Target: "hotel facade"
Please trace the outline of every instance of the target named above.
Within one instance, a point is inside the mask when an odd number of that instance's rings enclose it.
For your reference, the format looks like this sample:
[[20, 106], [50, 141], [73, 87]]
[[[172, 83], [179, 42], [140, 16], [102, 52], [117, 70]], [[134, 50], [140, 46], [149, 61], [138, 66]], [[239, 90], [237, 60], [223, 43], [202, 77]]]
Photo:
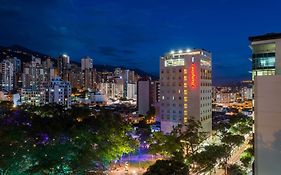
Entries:
[[160, 58], [160, 102], [159, 116], [161, 123], [161, 130], [166, 134], [170, 133], [173, 129], [175, 127], [180, 124], [186, 124], [190, 118], [201, 122], [204, 131], [211, 132], [212, 128], [212, 98], [211, 100], [212, 92], [212, 71], [211, 54], [203, 49], [197, 49], [191, 50], [187, 49], [187, 50], [172, 51], [164, 56]]

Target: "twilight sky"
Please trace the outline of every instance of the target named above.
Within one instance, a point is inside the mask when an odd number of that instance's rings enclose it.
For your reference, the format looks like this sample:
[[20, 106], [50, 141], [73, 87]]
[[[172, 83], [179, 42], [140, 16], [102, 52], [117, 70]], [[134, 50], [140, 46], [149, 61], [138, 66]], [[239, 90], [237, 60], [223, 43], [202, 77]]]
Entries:
[[0, 45], [8, 46], [14, 44], [18, 44], [56, 57], [61, 53], [68, 53], [73, 60], [79, 60], [86, 55], [93, 57], [96, 64], [123, 65], [129, 67], [136, 67], [153, 74], [159, 74], [159, 57], [172, 49], [203, 48], [212, 52], [213, 56], [213, 76], [215, 84], [226, 83], [250, 78], [251, 63], [248, 59], [250, 55], [250, 50], [248, 46], [248, 36], [273, 32], [281, 32], [281, 14], [280, 10], [281, 2], [276, 0], [161, 0], [56, 0], [0, 0]]

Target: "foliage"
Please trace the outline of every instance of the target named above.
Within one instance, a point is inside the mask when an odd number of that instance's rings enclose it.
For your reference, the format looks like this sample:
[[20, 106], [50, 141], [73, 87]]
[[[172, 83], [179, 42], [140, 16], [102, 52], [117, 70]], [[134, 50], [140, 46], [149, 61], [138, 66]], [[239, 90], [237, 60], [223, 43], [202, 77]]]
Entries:
[[[150, 146], [150, 152], [154, 154], [161, 154], [168, 157], [168, 161], [172, 159], [185, 164], [190, 167], [190, 171], [197, 173], [201, 173], [208, 172], [212, 171], [215, 166], [220, 163], [224, 166], [225, 170], [228, 166], [228, 161], [231, 155], [231, 153], [234, 147], [239, 146], [244, 143], [245, 139], [242, 133], [249, 133], [251, 129], [250, 130], [252, 120], [242, 115], [238, 115], [237, 118], [233, 117], [228, 124], [223, 123], [217, 126], [216, 130], [218, 135], [221, 141], [214, 144], [207, 145], [202, 144], [206, 138], [206, 134], [202, 130], [201, 123], [190, 118], [186, 125], [176, 127], [169, 135], [165, 135], [161, 132], [153, 133], [153, 137], [149, 140]], [[241, 131], [231, 132], [236, 127], [244, 127]]]
[[68, 110], [64, 110], [61, 106], [55, 105], [40, 107], [28, 107], [21, 109], [14, 110], [9, 116], [0, 119], [0, 136], [1, 140], [0, 149], [0, 169], [6, 174], [61, 174], [66, 174], [83, 172], [94, 167], [94, 162], [100, 162], [105, 165], [127, 153], [134, 151], [138, 144], [137, 141], [133, 140], [128, 134], [132, 129], [131, 125], [122, 120], [121, 116], [103, 110], [98, 116], [92, 115], [90, 111], [86, 108], [75, 108]]
[[240, 159], [241, 163], [242, 162], [244, 167], [249, 167], [252, 161], [254, 154], [253, 156], [254, 152], [253, 147], [251, 147], [247, 149], [241, 154]]
[[[174, 128], [172, 132], [168, 135], [164, 135], [162, 132], [158, 132], [154, 133], [152, 137], [149, 141], [150, 145], [150, 153], [155, 154], [160, 154], [170, 158], [169, 160], [174, 160], [182, 163], [188, 166], [194, 163], [196, 154], [202, 147], [201, 143], [206, 139], [206, 133], [202, 131], [201, 123], [190, 118], [186, 125], [180, 125]], [[199, 159], [199, 154], [197, 157], [197, 162]]]
[[150, 143], [149, 151], [153, 154], [160, 154], [162, 155], [171, 157], [176, 154], [177, 151], [181, 151], [182, 150], [182, 146], [180, 140], [175, 133], [171, 133], [170, 135], [165, 135], [161, 132], [154, 132], [152, 138], [147, 141]]
[[136, 134], [140, 136], [140, 140], [143, 141], [145, 141], [149, 139], [151, 135], [152, 134], [150, 125], [146, 124], [144, 120], [140, 121], [137, 125], [136, 123], [137, 128], [136, 130]]
[[204, 150], [198, 153], [193, 156], [194, 162], [195, 162], [197, 166], [196, 171], [199, 172], [207, 172], [212, 170], [218, 162], [221, 159], [228, 155], [228, 149], [223, 145], [208, 145], [204, 147]]
[[228, 133], [226, 134], [225, 134], [221, 140], [223, 143], [231, 147], [232, 149], [235, 146], [239, 146], [243, 143], [245, 139], [244, 140], [244, 136], [238, 135], [233, 135], [229, 133]]
[[228, 168], [227, 174], [230, 175], [246, 175], [246, 172], [244, 170], [243, 171], [241, 167], [235, 164], [234, 165], [230, 165]]
[[185, 164], [179, 161], [177, 161], [173, 159], [169, 160], [157, 160], [156, 163], [149, 167], [146, 173], [143, 174], [145, 175], [188, 175], [188, 166]]

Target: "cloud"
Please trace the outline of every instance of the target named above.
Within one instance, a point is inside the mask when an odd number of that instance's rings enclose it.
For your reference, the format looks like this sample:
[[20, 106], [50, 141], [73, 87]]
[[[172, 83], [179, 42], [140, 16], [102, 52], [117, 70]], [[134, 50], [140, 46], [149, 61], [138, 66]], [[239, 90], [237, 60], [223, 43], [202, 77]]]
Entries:
[[124, 49], [119, 49], [114, 47], [108, 46], [100, 46], [99, 48], [98, 46], [97, 52], [100, 54], [107, 56], [115, 57], [119, 57], [131, 55], [135, 53], [135, 51], [134, 50]]

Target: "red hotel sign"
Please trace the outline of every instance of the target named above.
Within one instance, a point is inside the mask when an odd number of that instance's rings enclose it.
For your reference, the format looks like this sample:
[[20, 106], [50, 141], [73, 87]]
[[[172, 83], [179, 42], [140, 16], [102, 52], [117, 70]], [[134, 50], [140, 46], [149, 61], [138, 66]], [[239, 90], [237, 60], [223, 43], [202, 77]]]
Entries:
[[193, 64], [191, 65], [190, 74], [191, 78], [190, 81], [191, 87], [195, 88], [196, 86], [196, 68], [195, 64]]

